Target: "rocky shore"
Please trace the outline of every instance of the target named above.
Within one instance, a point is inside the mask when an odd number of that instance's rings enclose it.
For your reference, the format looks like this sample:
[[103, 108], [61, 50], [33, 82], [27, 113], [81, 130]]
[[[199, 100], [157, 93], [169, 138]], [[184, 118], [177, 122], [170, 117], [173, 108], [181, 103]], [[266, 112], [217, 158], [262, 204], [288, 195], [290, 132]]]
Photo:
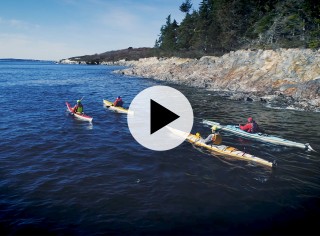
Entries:
[[144, 77], [202, 88], [215, 91], [228, 98], [238, 100], [266, 102], [286, 108], [298, 109], [309, 111], [320, 111], [320, 50], [316, 51], [305, 49], [280, 49], [275, 51], [271, 50], [242, 50], [228, 53], [220, 57], [208, 56], [197, 59], [167, 58], [145, 58], [138, 61], [120, 61], [116, 64], [129, 66], [129, 68], [115, 71], [115, 73], [121, 73], [127, 75]]
[[308, 49], [279, 49], [277, 50], [242, 50], [231, 52], [220, 57], [206, 56], [199, 59], [173, 58], [159, 58], [153, 57], [140, 59], [137, 61], [127, 61], [123, 60], [115, 62], [105, 62], [101, 64], [110, 65], [118, 65], [129, 66], [126, 69], [114, 71], [126, 75], [143, 77], [201, 88], [214, 91], [225, 97], [236, 100], [255, 101], [269, 103], [273, 106], [279, 106], [283, 108], [296, 109], [308, 111], [320, 111], [320, 50], [316, 51]]

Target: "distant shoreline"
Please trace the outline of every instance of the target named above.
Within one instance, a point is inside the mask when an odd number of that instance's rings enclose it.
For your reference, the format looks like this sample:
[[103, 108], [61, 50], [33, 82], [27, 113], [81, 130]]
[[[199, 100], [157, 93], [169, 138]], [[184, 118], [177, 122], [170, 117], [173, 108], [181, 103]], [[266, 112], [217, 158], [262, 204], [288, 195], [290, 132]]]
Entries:
[[23, 61], [38, 62], [58, 62], [54, 60], [43, 60], [33, 59], [29, 59], [13, 58], [0, 58], [0, 61]]

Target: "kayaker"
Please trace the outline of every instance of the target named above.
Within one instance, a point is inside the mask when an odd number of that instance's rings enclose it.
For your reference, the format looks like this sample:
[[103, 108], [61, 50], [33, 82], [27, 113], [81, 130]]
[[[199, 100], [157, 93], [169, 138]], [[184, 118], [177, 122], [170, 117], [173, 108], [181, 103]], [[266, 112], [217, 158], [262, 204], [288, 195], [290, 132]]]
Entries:
[[118, 96], [114, 103], [112, 104], [117, 107], [122, 107], [123, 105], [123, 101], [121, 97], [122, 96]]
[[222, 142], [222, 137], [218, 130], [218, 127], [216, 126], [212, 126], [211, 131], [213, 132], [204, 140], [205, 144], [210, 144], [211, 142], [216, 145], [220, 145]]
[[259, 128], [258, 124], [254, 121], [252, 117], [249, 117], [248, 119], [248, 123], [244, 125], [239, 124], [239, 128], [244, 131], [251, 133], [254, 133], [259, 132]]
[[77, 100], [77, 104], [73, 107], [73, 110], [75, 113], [82, 114], [84, 110], [83, 107], [82, 102], [81, 104], [81, 100]]

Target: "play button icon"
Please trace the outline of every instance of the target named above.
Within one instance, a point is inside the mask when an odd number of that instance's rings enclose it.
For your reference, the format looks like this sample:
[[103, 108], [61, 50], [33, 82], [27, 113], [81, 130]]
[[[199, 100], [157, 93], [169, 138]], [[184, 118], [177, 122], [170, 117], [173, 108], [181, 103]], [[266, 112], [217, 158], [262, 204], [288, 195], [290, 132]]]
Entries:
[[[154, 86], [146, 89], [139, 93], [132, 101], [129, 108], [132, 114], [127, 116], [128, 126], [131, 133], [135, 140], [143, 146], [151, 150], [162, 151], [174, 148], [182, 143], [185, 139], [187, 135], [191, 131], [193, 124], [193, 110], [188, 100], [180, 91], [168, 86]], [[186, 136], [178, 136], [172, 133], [166, 126], [185, 132]]]
[[179, 116], [161, 105], [153, 100], [152, 99], [150, 100], [151, 118], [150, 122], [151, 126], [150, 125], [151, 134], [152, 134], [165, 126], [178, 118], [179, 118]]

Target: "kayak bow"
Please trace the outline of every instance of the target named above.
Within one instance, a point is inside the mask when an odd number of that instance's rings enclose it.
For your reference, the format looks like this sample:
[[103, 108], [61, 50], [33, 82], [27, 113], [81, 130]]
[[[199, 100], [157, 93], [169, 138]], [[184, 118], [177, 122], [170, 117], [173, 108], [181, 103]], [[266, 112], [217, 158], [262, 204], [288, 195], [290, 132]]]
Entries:
[[[193, 134], [188, 134], [186, 140], [195, 145], [201, 147], [205, 148], [213, 152], [223, 156], [230, 157], [251, 162], [270, 167], [274, 167], [277, 165], [275, 161], [273, 162], [268, 161], [245, 152], [239, 150], [233, 147], [224, 145], [216, 145], [212, 144], [212, 145], [205, 144], [204, 139], [200, 137], [200, 138]], [[186, 133], [168, 126], [166, 126], [174, 135], [185, 137]]]
[[308, 144], [310, 143], [305, 143], [305, 144], [292, 141], [281, 138], [276, 136], [270, 135], [263, 133], [249, 133], [240, 129], [237, 125], [221, 125], [220, 123], [212, 121], [207, 120], [203, 120], [203, 122], [201, 123], [212, 126], [214, 125], [218, 127], [219, 129], [227, 131], [243, 137], [254, 139], [275, 144], [288, 146], [301, 148], [310, 151], [316, 151]]
[[88, 121], [88, 122], [92, 122], [93, 118], [83, 113], [84, 114], [79, 114], [74, 112], [72, 107], [71, 106], [67, 101], [66, 104], [67, 108], [71, 115], [73, 115], [77, 118], [81, 120]]

